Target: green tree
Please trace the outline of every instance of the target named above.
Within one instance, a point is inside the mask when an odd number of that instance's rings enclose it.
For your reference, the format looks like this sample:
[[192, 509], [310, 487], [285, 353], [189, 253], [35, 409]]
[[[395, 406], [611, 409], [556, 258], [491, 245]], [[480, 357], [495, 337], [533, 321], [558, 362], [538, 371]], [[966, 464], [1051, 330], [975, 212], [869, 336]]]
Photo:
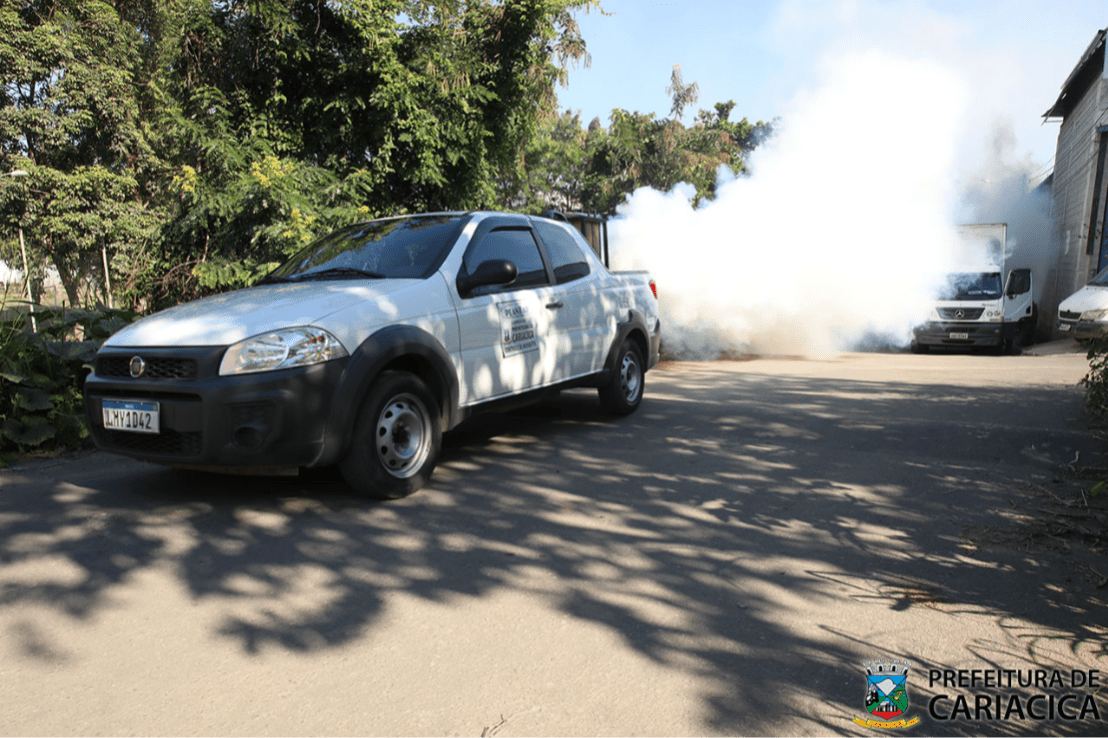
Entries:
[[93, 295], [108, 298], [103, 264], [133, 259], [149, 242], [159, 220], [144, 196], [143, 184], [159, 166], [143, 130], [137, 91], [142, 79], [141, 30], [124, 21], [112, 5], [96, 0], [4, 0], [0, 13], [0, 73], [4, 83], [0, 96], [0, 159], [5, 169], [25, 169], [30, 175], [0, 191], [0, 226], [9, 244], [18, 225], [26, 232], [37, 295], [45, 263], [55, 266], [71, 303], [76, 304]]
[[670, 85], [666, 89], [666, 93], [670, 95], [672, 100], [671, 114], [675, 120], [680, 120], [686, 107], [696, 103], [699, 97], [699, 87], [697, 82], [684, 83], [682, 70], [680, 64], [675, 64], [672, 69]]
[[164, 116], [165, 126], [179, 133], [178, 149], [169, 155], [175, 166], [180, 208], [164, 243], [176, 263], [186, 264], [209, 287], [248, 281], [308, 235], [356, 218], [424, 210], [494, 207], [500, 204], [502, 182], [518, 177], [523, 148], [554, 103], [553, 88], [568, 64], [584, 58], [585, 48], [572, 12], [596, 6], [595, 0], [534, 0], [449, 2], [356, 0], [324, 4], [311, 0], [228, 0], [214, 4], [195, 3], [180, 35], [180, 61], [170, 79]]
[[581, 125], [579, 114], [568, 111], [550, 114], [542, 122], [526, 148], [521, 166], [516, 175], [503, 181], [502, 207], [539, 214], [548, 210], [573, 211], [591, 209], [592, 203], [586, 201], [587, 193], [596, 187], [589, 179], [593, 174], [589, 167], [590, 150], [604, 134], [598, 122], [587, 131]]
[[[607, 130], [594, 120], [586, 131], [581, 129], [579, 117], [569, 112], [548, 120], [526, 151], [526, 172], [515, 185], [513, 203], [534, 212], [543, 204], [610, 214], [633, 190], [644, 186], [666, 191], [683, 182], [694, 185], [696, 202], [715, 197], [722, 166], [737, 176], [745, 171], [745, 156], [773, 133], [773, 123], [729, 120], [736, 103], [729, 101], [698, 112], [693, 125], [687, 128], [675, 117], [669, 119], [621, 109], [613, 110]], [[695, 83], [685, 84], [676, 66], [670, 90], [674, 98], [673, 114], [679, 115], [683, 107], [696, 99]]]

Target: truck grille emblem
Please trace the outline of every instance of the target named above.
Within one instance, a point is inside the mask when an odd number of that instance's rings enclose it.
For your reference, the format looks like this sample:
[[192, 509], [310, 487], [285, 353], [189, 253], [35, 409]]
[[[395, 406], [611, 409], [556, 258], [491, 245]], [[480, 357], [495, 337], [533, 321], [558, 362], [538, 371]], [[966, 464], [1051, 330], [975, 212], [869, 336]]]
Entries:
[[[954, 316], [955, 318], [960, 320], [964, 318], [965, 314], [963, 310], [960, 309], [955, 312]], [[132, 367], [133, 365], [133, 360], [132, 362]]]
[[145, 371], [146, 367], [146, 363], [140, 356], [133, 356], [129, 363], [129, 373], [132, 378], [139, 378]]

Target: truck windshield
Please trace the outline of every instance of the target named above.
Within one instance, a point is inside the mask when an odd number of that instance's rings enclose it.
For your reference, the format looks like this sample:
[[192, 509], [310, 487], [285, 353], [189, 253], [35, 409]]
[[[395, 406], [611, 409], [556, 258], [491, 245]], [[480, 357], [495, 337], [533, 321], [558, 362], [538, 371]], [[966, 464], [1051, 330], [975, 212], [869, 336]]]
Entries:
[[946, 284], [940, 293], [940, 300], [990, 300], [999, 299], [1002, 293], [1001, 274], [993, 272], [994, 273], [957, 273], [948, 275]]
[[371, 221], [342, 229], [315, 241], [267, 276], [262, 282], [280, 282], [318, 279], [425, 278], [437, 269], [464, 226], [466, 217], [457, 213], [426, 215]]

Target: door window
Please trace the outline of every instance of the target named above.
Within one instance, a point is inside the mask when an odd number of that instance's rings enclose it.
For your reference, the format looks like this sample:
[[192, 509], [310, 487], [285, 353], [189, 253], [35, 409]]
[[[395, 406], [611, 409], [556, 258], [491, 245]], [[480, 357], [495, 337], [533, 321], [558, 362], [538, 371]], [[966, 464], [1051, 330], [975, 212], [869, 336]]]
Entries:
[[493, 291], [511, 290], [548, 284], [545, 266], [531, 231], [526, 228], [499, 228], [488, 233], [468, 249], [463, 259], [463, 265], [467, 273], [472, 273], [483, 261], [505, 259], [514, 263], [518, 270], [517, 280], [504, 287], [492, 287], [478, 288], [473, 294], [483, 294]]
[[556, 284], [563, 284], [587, 276], [590, 272], [590, 267], [578, 243], [571, 234], [561, 227], [549, 223], [537, 222], [536, 226], [545, 247], [555, 275]]

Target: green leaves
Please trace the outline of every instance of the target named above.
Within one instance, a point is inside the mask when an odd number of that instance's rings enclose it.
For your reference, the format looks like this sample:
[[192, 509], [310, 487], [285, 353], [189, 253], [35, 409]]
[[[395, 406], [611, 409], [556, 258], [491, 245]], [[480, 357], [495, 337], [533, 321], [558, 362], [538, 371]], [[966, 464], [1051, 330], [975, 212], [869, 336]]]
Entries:
[[[1086, 407], [1091, 414], [1102, 421], [1108, 416], [1108, 335], [1098, 339], [1090, 345], [1087, 355], [1090, 365], [1089, 371], [1081, 381], [1081, 385], [1085, 387], [1086, 397]], [[1095, 497], [1108, 488], [1108, 481], [1101, 481], [1092, 486], [1090, 496]]]
[[[133, 320], [137, 315], [130, 311], [100, 309], [96, 310], [62, 310], [30, 305], [24, 302], [0, 303], [0, 465], [21, 453], [67, 446], [78, 443], [88, 436], [81, 389], [88, 365], [100, 344], [112, 333]], [[32, 306], [38, 331], [33, 333], [30, 320]]]
[[38, 446], [50, 439], [55, 437], [55, 431], [49, 419], [41, 416], [30, 415], [19, 417], [5, 418], [1, 427], [3, 438], [22, 447], [31, 447]]
[[174, 273], [174, 298], [247, 284], [253, 267], [279, 260], [315, 237], [356, 219], [414, 211], [503, 207], [499, 184], [517, 173], [522, 150], [553, 100], [553, 87], [564, 65], [582, 57], [585, 50], [571, 12], [596, 6], [595, 0], [453, 1], [404, 0], [321, 3], [310, 0], [236, 0], [211, 4], [197, 0], [181, 18], [179, 55], [162, 81], [161, 128], [176, 137], [164, 151], [172, 173], [166, 192], [175, 214], [159, 235], [165, 270]]
[[[683, 181], [696, 187], [696, 201], [715, 198], [720, 168], [726, 166], [736, 173], [743, 171], [743, 157], [773, 133], [773, 123], [730, 122], [734, 101], [714, 105], [714, 111], [699, 110], [694, 125], [687, 128], [677, 119], [658, 119], [656, 115], [613, 109], [607, 131], [596, 119], [583, 130], [578, 116], [569, 113], [547, 116], [525, 152], [523, 171], [502, 185], [502, 198], [535, 213], [549, 208], [611, 213], [634, 190], [645, 185], [665, 192]], [[695, 83], [684, 84], [676, 68], [670, 90], [675, 99], [674, 112], [695, 100]]]
[[270, 262], [259, 264], [253, 261], [243, 262], [233, 262], [221, 259], [197, 265], [193, 271], [202, 286], [213, 291], [220, 290], [235, 289], [250, 286], [281, 264], [277, 262]]

